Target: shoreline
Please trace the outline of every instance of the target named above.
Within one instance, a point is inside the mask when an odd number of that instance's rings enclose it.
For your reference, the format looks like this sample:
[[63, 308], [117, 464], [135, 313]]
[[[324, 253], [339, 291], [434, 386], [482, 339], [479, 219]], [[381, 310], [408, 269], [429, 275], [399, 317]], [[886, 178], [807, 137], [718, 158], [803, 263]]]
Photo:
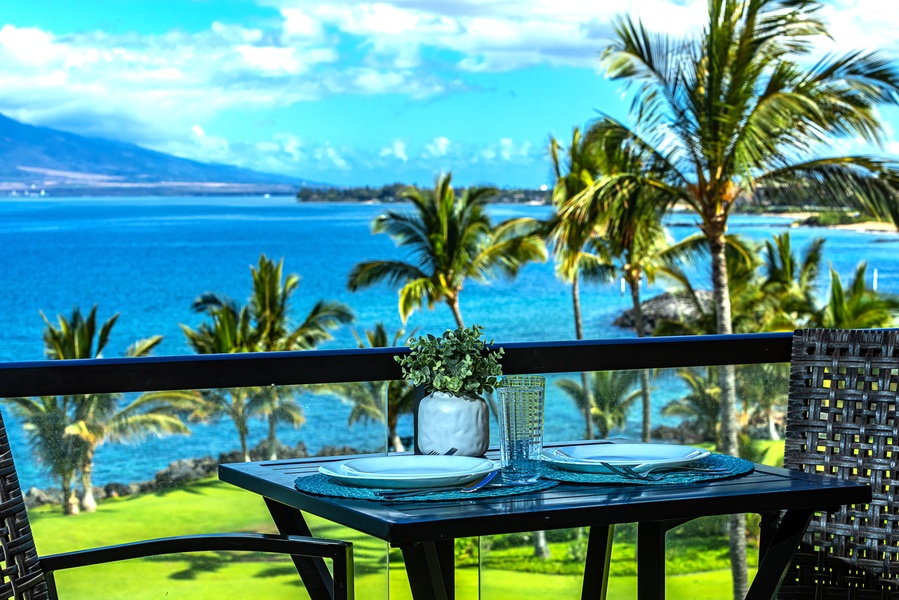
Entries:
[[856, 223], [820, 226], [816, 225], [810, 225], [802, 222], [819, 213], [813, 212], [801, 212], [769, 213], [765, 212], [760, 215], [768, 217], [782, 217], [795, 220], [791, 227], [806, 226], [827, 229], [853, 231], [857, 232], [882, 234], [886, 233], [899, 234], [896, 226], [890, 223], [875, 221], [865, 221]]

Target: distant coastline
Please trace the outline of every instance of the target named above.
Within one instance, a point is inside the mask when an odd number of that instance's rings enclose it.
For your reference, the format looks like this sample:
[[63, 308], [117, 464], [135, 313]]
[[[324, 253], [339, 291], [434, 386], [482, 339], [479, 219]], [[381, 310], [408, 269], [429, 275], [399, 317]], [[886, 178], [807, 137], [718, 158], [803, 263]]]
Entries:
[[876, 233], [880, 234], [887, 233], [898, 234], [896, 225], [890, 223], [874, 221], [863, 221], [851, 223], [827, 225], [816, 225], [808, 221], [820, 213], [807, 211], [797, 211], [795, 212], [766, 212], [760, 213], [765, 216], [790, 218], [794, 221], [793, 226], [796, 227], [803, 226], [820, 227], [824, 229], [829, 229], [853, 231], [867, 233]]

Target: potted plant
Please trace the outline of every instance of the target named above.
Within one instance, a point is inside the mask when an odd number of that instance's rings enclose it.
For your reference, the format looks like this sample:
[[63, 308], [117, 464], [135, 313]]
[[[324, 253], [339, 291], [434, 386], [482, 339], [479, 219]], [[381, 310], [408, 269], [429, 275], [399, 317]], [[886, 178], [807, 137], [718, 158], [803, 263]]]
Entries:
[[488, 350], [486, 341], [482, 339], [483, 328], [476, 324], [468, 328], [461, 327], [445, 331], [440, 338], [430, 334], [409, 340], [409, 355], [395, 357], [402, 367], [403, 377], [415, 385], [424, 387], [426, 395], [419, 404], [417, 440], [419, 451], [444, 453], [455, 447], [459, 455], [482, 456], [489, 446], [489, 410], [482, 393], [492, 393], [502, 371], [499, 360], [503, 355], [503, 349]]

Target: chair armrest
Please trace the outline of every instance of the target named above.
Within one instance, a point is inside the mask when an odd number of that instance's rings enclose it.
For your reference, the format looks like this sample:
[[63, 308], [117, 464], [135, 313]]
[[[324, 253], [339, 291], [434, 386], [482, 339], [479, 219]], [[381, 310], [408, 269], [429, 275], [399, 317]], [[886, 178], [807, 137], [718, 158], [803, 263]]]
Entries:
[[288, 536], [248, 533], [230, 533], [180, 536], [147, 540], [44, 556], [39, 559], [43, 569], [48, 572], [63, 569], [166, 554], [208, 551], [245, 551], [266, 552], [335, 559], [339, 561], [352, 561], [352, 542], [297, 536]]
[[229, 533], [180, 536], [141, 541], [45, 556], [38, 559], [52, 587], [53, 572], [58, 570], [138, 558], [186, 552], [219, 551], [243, 551], [266, 552], [318, 558], [333, 559], [333, 598], [353, 598], [353, 547], [351, 542], [300, 536], [289, 536], [249, 533]]

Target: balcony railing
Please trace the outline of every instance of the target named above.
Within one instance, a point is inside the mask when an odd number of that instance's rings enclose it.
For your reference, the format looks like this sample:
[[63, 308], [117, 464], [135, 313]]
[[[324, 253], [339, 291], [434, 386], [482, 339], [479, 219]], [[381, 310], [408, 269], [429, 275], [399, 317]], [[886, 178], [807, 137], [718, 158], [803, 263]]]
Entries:
[[[109, 393], [311, 384], [400, 379], [401, 371], [393, 356], [409, 352], [404, 347], [242, 354], [13, 362], [0, 363], [0, 397]], [[792, 333], [743, 334], [500, 344], [505, 350], [502, 364], [505, 374], [555, 373], [773, 363], [789, 362]]]

